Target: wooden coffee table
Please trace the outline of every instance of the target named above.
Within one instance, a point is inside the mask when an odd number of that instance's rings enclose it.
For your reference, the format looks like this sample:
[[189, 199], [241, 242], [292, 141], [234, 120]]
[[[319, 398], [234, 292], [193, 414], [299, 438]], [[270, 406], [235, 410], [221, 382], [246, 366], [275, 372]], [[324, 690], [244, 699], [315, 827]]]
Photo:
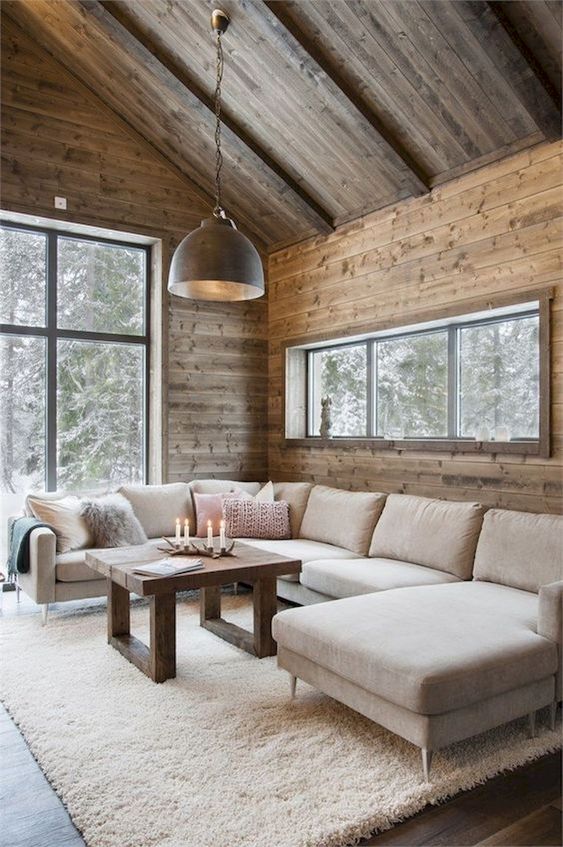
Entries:
[[[302, 562], [237, 542], [232, 556], [215, 559], [203, 555], [204, 569], [191, 573], [170, 577], [143, 576], [133, 573], [134, 568], [164, 558], [165, 554], [156, 548], [164, 542], [152, 541], [144, 545], [86, 552], [86, 565], [107, 577], [108, 613], [108, 642], [156, 683], [176, 676], [176, 592], [191, 589], [200, 589], [200, 625], [218, 636], [260, 658], [276, 654], [276, 644], [271, 633], [271, 621], [277, 610], [276, 580], [278, 576], [300, 572]], [[253, 587], [254, 629], [253, 634], [223, 619], [221, 615], [221, 586], [239, 581], [251, 583]], [[149, 598], [150, 620], [150, 647], [130, 633], [130, 593]], [[175, 556], [174, 562], [186, 561]]]

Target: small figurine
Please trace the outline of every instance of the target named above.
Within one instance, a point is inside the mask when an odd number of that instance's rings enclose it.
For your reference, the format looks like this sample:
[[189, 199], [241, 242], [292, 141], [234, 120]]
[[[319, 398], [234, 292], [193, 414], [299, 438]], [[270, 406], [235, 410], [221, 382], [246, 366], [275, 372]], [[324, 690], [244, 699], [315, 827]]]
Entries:
[[329, 395], [321, 399], [321, 413], [320, 434], [321, 438], [330, 438], [332, 433], [331, 409], [332, 405], [332, 400]]

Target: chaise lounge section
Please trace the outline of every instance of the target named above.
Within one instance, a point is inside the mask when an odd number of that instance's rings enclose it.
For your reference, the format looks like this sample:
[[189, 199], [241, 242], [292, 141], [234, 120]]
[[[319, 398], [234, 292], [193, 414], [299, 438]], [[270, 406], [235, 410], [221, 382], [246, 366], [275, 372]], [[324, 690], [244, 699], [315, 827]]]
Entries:
[[[432, 754], [438, 749], [524, 715], [530, 715], [530, 729], [534, 732], [536, 710], [550, 705], [553, 717], [556, 698], [560, 699], [562, 567], [560, 543], [563, 524], [561, 517], [494, 510], [486, 513], [478, 540], [470, 581], [464, 581], [474, 541], [469, 531], [453, 558], [449, 547], [427, 531], [435, 524], [436, 510], [431, 504], [397, 504], [396, 497], [389, 497], [372, 542], [372, 550], [404, 556], [410, 543], [427, 540], [420, 560], [433, 548], [433, 565], [458, 564], [455, 582], [387, 590], [312, 607], [282, 611], [273, 620], [273, 632], [278, 645], [278, 664], [294, 678], [300, 678], [422, 748], [424, 777], [428, 779]], [[403, 511], [417, 507], [420, 521], [407, 523], [394, 544], [391, 531]]]

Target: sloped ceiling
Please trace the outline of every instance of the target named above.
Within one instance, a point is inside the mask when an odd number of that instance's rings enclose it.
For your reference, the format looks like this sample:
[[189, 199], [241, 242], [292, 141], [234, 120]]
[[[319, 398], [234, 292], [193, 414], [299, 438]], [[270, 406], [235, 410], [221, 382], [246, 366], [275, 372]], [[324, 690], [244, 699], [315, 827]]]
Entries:
[[[298, 2], [264, 2], [260, 0], [226, 0], [221, 5], [233, 21], [223, 40], [226, 59], [224, 82], [224, 198], [227, 211], [269, 246], [295, 241], [401, 199], [426, 193], [435, 185], [515, 151], [560, 135], [561, 3], [538, 0], [505, 2], [422, 0], [306, 0]], [[210, 12], [218, 3], [201, 0], [56, 0], [4, 0], [1, 8], [211, 198], [213, 191], [213, 98], [215, 66], [214, 40], [209, 28]]]

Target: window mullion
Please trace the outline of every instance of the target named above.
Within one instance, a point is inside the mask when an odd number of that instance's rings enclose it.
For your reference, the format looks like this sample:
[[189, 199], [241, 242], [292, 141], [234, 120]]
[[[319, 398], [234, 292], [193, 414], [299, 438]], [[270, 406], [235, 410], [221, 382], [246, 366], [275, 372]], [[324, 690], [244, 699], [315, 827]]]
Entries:
[[457, 438], [458, 432], [458, 400], [457, 396], [458, 388], [458, 366], [457, 343], [457, 328], [453, 325], [448, 328], [448, 368], [447, 391], [447, 412], [448, 438], [453, 439]]
[[366, 401], [367, 405], [366, 416], [366, 437], [372, 437], [374, 429], [374, 413], [373, 374], [373, 369], [374, 365], [373, 356], [373, 342], [367, 340], [366, 345], [366, 377], [367, 381], [366, 390]]
[[55, 491], [57, 487], [56, 446], [57, 442], [57, 302], [57, 235], [53, 232], [47, 232], [47, 243], [47, 386], [46, 409], [46, 487], [48, 491]]

